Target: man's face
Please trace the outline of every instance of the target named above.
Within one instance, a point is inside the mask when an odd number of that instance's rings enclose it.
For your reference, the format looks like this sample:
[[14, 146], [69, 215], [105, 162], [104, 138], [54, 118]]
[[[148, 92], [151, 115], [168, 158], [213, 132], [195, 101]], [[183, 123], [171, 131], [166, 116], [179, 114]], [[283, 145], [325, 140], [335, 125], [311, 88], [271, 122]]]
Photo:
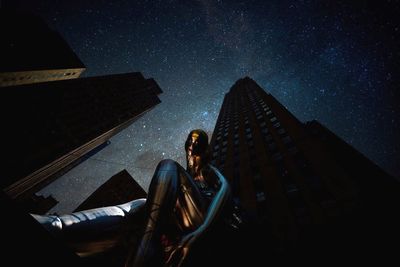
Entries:
[[188, 151], [188, 155], [191, 156], [193, 152], [195, 154], [197, 153], [196, 149], [198, 145], [198, 139], [199, 135], [197, 133], [193, 133], [190, 138], [189, 141]]

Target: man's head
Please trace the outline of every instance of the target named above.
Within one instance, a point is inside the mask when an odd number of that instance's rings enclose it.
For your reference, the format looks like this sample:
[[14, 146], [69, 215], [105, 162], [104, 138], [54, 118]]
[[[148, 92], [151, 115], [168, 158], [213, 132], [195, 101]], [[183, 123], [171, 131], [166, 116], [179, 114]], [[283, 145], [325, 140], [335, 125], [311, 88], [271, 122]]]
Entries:
[[189, 134], [185, 143], [185, 150], [187, 154], [187, 155], [194, 156], [205, 156], [206, 153], [208, 148], [208, 137], [207, 133], [200, 129], [195, 129], [197, 130], [192, 130]]

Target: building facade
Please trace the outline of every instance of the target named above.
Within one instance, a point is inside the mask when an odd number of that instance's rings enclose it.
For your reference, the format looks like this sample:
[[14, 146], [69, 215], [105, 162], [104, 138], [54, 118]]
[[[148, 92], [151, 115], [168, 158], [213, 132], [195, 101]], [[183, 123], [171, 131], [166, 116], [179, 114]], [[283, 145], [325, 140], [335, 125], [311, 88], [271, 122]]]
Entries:
[[[275, 239], [273, 244], [277, 250], [285, 251], [311, 247], [315, 250], [315, 245], [323, 239], [336, 241], [356, 228], [360, 229], [356, 224], [366, 221], [369, 213], [380, 211], [379, 215], [392, 219], [393, 210], [399, 206], [399, 182], [381, 170], [374, 164], [317, 122], [302, 123], [271, 95], [266, 92], [253, 80], [247, 77], [237, 81], [225, 96], [211, 141], [212, 155], [212, 163], [220, 169], [230, 182], [234, 198], [242, 206], [249, 221], [255, 221], [268, 230]], [[383, 214], [382, 210], [392, 210]], [[381, 224], [377, 224], [381, 228], [385, 227]]]

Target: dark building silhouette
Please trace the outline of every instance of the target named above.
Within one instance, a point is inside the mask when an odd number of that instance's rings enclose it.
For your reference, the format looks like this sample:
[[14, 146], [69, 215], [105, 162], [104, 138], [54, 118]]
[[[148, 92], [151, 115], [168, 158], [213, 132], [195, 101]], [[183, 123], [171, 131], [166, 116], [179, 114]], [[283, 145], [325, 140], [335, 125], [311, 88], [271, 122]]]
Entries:
[[57, 266], [90, 266], [83, 263], [81, 259], [61, 241], [53, 236], [31, 216], [27, 213], [25, 209], [12, 200], [2, 191], [0, 193], [0, 202], [3, 214], [0, 230], [2, 241], [6, 244], [2, 259], [4, 265], [23, 266], [46, 266], [50, 267], [55, 265], [55, 261], [58, 261]]
[[0, 69], [0, 87], [17, 85], [77, 78], [85, 70], [85, 66], [65, 41], [59, 34], [48, 27], [43, 20], [35, 15], [15, 12], [11, 9], [0, 8], [0, 27], [2, 35], [2, 40], [0, 46], [0, 56], [1, 60]]
[[25, 199], [20, 203], [24, 208], [25, 209], [32, 213], [37, 214], [44, 214], [50, 210], [52, 208], [59, 203], [52, 195], [46, 196], [34, 194], [29, 199]]
[[57, 173], [105, 142], [111, 137], [129, 125], [145, 112], [151, 109], [160, 102], [158, 96], [162, 91], [153, 79], [145, 79], [141, 73], [125, 73], [105, 76], [82, 78], [51, 82], [5, 87], [0, 90], [1, 107], [3, 128], [2, 139], [5, 143], [3, 151], [7, 157], [4, 162], [1, 184], [7, 194], [13, 198], [23, 199], [34, 193], [57, 177]]
[[135, 199], [142, 198], [146, 198], [147, 194], [143, 189], [125, 169], [120, 172], [116, 174], [103, 184], [95, 191], [82, 203], [74, 210], [74, 212], [96, 208], [117, 205], [122, 204]]
[[247, 220], [258, 227], [252, 238], [257, 240], [257, 232], [268, 233], [261, 242], [266, 246], [264, 250], [249, 240], [257, 254], [269, 253], [271, 248], [273, 254], [289, 253], [294, 260], [304, 257], [308, 259], [314, 259], [323, 255], [330, 257], [372, 257], [378, 253], [393, 256], [395, 249], [389, 245], [399, 237], [397, 213], [400, 205], [400, 183], [319, 123], [315, 121], [302, 123], [271, 95], [265, 92], [255, 81], [247, 77], [237, 81], [226, 95], [211, 139], [212, 153], [212, 162], [225, 174], [233, 189], [234, 199], [242, 205]]

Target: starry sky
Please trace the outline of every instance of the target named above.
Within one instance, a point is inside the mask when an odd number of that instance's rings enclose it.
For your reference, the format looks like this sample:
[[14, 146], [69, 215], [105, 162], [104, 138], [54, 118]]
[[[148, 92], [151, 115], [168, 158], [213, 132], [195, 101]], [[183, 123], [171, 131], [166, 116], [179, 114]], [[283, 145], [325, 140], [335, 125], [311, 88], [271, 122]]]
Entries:
[[[146, 190], [156, 165], [162, 158], [172, 158], [185, 165], [183, 144], [188, 132], [194, 128], [203, 128], [211, 135], [225, 94], [238, 78], [249, 76], [275, 97], [302, 122], [316, 119], [392, 175], [400, 177], [399, 81], [400, 31], [399, 17], [400, 7], [399, 1], [222, 1], [200, 0], [174, 1], [132, 1], [128, 0], [68, 1], [57, 0], [37, 1], [13, 1], [15, 7], [40, 15], [49, 25], [63, 36], [87, 67], [83, 77], [140, 71], [147, 78], [153, 77], [164, 91], [160, 97], [162, 102], [130, 127], [111, 139], [109, 145], [42, 191], [45, 195], [52, 193], [61, 203], [54, 209], [60, 213], [69, 211], [112, 175], [125, 168]], [[69, 197], [72, 191], [76, 197]]]

